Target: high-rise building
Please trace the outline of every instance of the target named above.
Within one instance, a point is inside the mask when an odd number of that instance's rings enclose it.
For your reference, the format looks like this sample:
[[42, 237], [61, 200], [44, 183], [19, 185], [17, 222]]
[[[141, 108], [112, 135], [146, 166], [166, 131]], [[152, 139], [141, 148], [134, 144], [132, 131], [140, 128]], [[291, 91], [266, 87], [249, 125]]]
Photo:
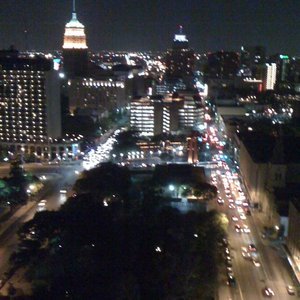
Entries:
[[108, 111], [112, 111], [116, 109], [125, 107], [127, 104], [127, 98], [125, 86], [125, 82], [117, 79], [113, 76], [109, 77], [97, 78], [82, 78], [68, 79], [63, 88], [68, 93], [69, 111], [71, 115], [77, 114], [84, 115], [88, 115], [97, 119], [104, 115], [106, 115]]
[[263, 89], [266, 90], [273, 90], [276, 82], [276, 71], [277, 67], [275, 63], [267, 63], [265, 66], [263, 82]]
[[276, 54], [271, 56], [270, 56], [268, 61], [272, 63], [275, 63], [277, 67], [276, 70], [277, 75], [276, 77], [277, 83], [283, 83], [289, 81], [289, 77], [291, 65], [291, 58], [287, 55], [280, 54]]
[[204, 72], [205, 78], [210, 79], [232, 79], [237, 75], [239, 67], [240, 62], [238, 53], [234, 52], [223, 51], [219, 51], [214, 53], [209, 53], [207, 56], [207, 64]]
[[243, 47], [242, 45], [241, 50], [241, 66], [243, 67], [247, 67], [251, 69], [256, 65], [260, 65], [266, 62], [266, 51], [265, 47], [261, 46], [249, 46]]
[[138, 131], [141, 135], [148, 136], [157, 135], [163, 133], [171, 133], [187, 129], [191, 129], [203, 116], [203, 110], [197, 98], [187, 95], [179, 95], [176, 93], [172, 95], [145, 97], [132, 100], [130, 107], [130, 125]]
[[195, 58], [195, 54], [193, 49], [189, 48], [189, 42], [186, 36], [183, 32], [182, 26], [180, 26], [179, 31], [174, 37], [172, 49], [168, 50], [165, 58], [166, 68], [165, 77], [165, 81], [168, 85], [172, 85], [176, 86], [178, 83], [182, 83], [188, 88], [194, 88], [194, 76]]
[[73, 1], [73, 8], [72, 17], [70, 21], [66, 24], [65, 29], [63, 47], [63, 61], [64, 71], [69, 78], [83, 76], [87, 73], [88, 67], [88, 49], [87, 45], [84, 25], [78, 21], [76, 12], [75, 7], [75, 1]]
[[57, 72], [53, 68], [53, 62], [45, 57], [34, 55], [20, 55], [18, 51], [12, 49], [0, 51], [0, 142], [13, 144], [22, 143], [41, 143], [48, 142], [49, 138], [55, 138], [61, 136], [61, 128], [59, 94], [59, 81]]

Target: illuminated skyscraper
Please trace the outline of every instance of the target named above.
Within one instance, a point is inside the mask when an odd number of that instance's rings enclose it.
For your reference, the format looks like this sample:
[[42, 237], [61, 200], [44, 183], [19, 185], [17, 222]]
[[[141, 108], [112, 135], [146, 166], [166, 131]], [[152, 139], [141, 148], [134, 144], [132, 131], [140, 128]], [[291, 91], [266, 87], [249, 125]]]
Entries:
[[194, 75], [195, 55], [193, 50], [189, 48], [189, 44], [188, 40], [186, 36], [183, 32], [182, 25], [179, 28], [179, 33], [175, 34], [172, 49], [168, 50], [165, 59], [166, 65], [166, 69], [165, 80], [168, 85], [173, 85], [176, 91], [176, 86], [185, 85], [185, 87], [190, 88], [194, 86]]
[[55, 138], [61, 135], [60, 107], [59, 100], [59, 85], [58, 74], [53, 68], [53, 64], [51, 60], [38, 56], [22, 56], [15, 50], [12, 49], [7, 51], [0, 51], [0, 142], [10, 144], [33, 143], [48, 143], [50, 137]]
[[78, 21], [77, 16], [75, 5], [75, 0], [73, 0], [73, 6], [72, 19], [66, 24], [65, 29], [63, 48], [64, 70], [68, 77], [74, 77], [83, 76], [86, 74], [88, 66], [88, 49], [86, 41], [86, 37], [84, 27], [84, 25]]
[[264, 81], [263, 79], [264, 86], [264, 90], [273, 90], [276, 82], [276, 69], [277, 67], [275, 63], [272, 63], [268, 64], [268, 62], [265, 66]]

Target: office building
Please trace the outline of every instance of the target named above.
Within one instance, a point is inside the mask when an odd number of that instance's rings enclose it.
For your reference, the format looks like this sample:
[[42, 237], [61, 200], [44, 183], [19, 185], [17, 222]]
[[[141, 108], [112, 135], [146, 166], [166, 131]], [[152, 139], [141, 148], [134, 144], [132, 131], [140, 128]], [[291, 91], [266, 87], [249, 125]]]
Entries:
[[110, 78], [104, 77], [102, 78], [81, 78], [69, 79], [64, 86], [64, 91], [66, 90], [68, 96], [69, 112], [72, 115], [77, 114], [90, 116], [96, 119], [98, 119], [105, 115], [110, 111], [116, 109], [125, 107], [127, 104], [127, 98], [125, 86], [125, 82], [112, 77]]
[[241, 47], [240, 58], [240, 75], [243, 76], [256, 77], [258, 76], [257, 71], [257, 67], [263, 65], [266, 61], [266, 51], [265, 47], [261, 46], [243, 46]]
[[182, 96], [175, 93], [174, 95], [159, 96], [145, 97], [132, 100], [130, 107], [130, 123], [131, 127], [139, 131], [140, 135], [147, 136], [152, 136], [164, 133], [175, 133], [179, 131], [193, 128], [197, 123], [201, 121], [204, 116], [203, 108], [197, 99], [188, 95]]
[[36, 142], [43, 142], [47, 141], [49, 137], [55, 138], [60, 136], [61, 130], [59, 92], [58, 74], [53, 69], [53, 65], [52, 61], [40, 56], [22, 56], [16, 50], [0, 51], [0, 66], [1, 86], [0, 93], [1, 97], [0, 130], [0, 141], [13, 143]]
[[[189, 42], [186, 36], [183, 32], [182, 26], [179, 27], [179, 33], [174, 36], [173, 44], [172, 49], [168, 50], [165, 58], [166, 70], [165, 74], [164, 79], [167, 85], [175, 86], [179, 84], [184, 84], [186, 88], [194, 88], [194, 76], [195, 58], [195, 54], [193, 49], [189, 48]], [[171, 89], [171, 93], [175, 90]]]
[[[21, 54], [17, 51], [13, 49], [0, 51], [0, 138], [1, 150], [6, 151], [12, 155], [18, 153], [34, 155], [38, 158], [52, 158], [66, 151], [73, 155], [76, 155], [72, 150], [74, 140], [69, 142], [61, 140], [61, 113], [58, 72], [53, 69], [53, 61], [41, 55], [29, 55]], [[78, 149], [78, 141], [76, 138], [76, 144]]]
[[265, 64], [263, 83], [263, 89], [266, 90], [274, 90], [275, 85], [276, 81], [276, 71], [277, 67], [275, 63], [269, 63]]
[[205, 67], [204, 74], [205, 78], [208, 79], [220, 79], [224, 80], [233, 79], [237, 74], [239, 69], [240, 61], [238, 53], [234, 52], [223, 51], [219, 51], [217, 52], [208, 54], [207, 57], [207, 63]]

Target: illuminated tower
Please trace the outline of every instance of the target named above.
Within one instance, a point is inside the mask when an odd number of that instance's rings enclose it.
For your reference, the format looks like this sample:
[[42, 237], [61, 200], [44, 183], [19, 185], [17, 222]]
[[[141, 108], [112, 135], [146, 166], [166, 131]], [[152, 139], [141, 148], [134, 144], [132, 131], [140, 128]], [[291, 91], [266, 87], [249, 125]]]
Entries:
[[77, 18], [75, 3], [75, 0], [73, 0], [73, 6], [72, 19], [66, 24], [65, 29], [63, 48], [64, 70], [66, 74], [69, 78], [76, 77], [80, 77], [85, 75], [87, 71], [88, 65], [88, 49], [86, 41], [86, 37], [84, 27], [84, 25], [79, 22]]
[[[194, 88], [194, 76], [195, 56], [194, 52], [189, 46], [189, 42], [186, 36], [183, 32], [182, 26], [179, 27], [179, 32], [175, 34], [173, 41], [172, 49], [169, 49], [165, 57], [166, 69], [165, 77], [165, 81], [171, 86], [177, 86], [184, 84], [186, 88]], [[172, 89], [176, 91], [176, 88]]]

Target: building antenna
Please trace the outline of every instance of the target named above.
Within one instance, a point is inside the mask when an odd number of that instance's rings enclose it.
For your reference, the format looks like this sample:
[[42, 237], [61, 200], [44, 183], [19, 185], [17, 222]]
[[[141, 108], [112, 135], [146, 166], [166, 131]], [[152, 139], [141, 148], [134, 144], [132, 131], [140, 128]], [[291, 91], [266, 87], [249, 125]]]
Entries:
[[73, 11], [75, 14], [76, 10], [76, 2], [77, 1], [73, 0]]

